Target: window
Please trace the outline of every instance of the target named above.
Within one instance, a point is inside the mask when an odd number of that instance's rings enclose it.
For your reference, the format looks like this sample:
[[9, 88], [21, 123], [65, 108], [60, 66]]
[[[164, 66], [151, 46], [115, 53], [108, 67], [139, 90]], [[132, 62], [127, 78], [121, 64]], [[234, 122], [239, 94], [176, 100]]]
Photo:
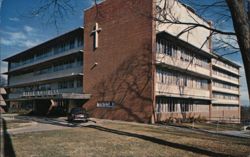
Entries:
[[180, 100], [181, 113], [182, 112], [192, 112], [193, 110], [193, 103], [191, 103], [187, 100]]
[[208, 89], [208, 81], [206, 80], [201, 80], [201, 88], [204, 89]]
[[77, 37], [77, 46], [79, 47], [83, 45], [83, 40], [80, 36], [78, 39]]
[[48, 52], [45, 50], [41, 52], [36, 55], [36, 60], [39, 60], [48, 56]]
[[74, 60], [72, 59], [66, 61], [65, 61], [64, 65], [65, 63], [65, 68], [67, 69], [72, 68], [74, 64]]
[[58, 84], [58, 89], [63, 89], [70, 88], [74, 88], [74, 80], [69, 80], [65, 81], [60, 81]]
[[177, 105], [175, 100], [171, 98], [157, 98], [156, 106], [155, 111], [158, 113], [173, 112], [177, 112]]
[[69, 44], [69, 48], [72, 49], [75, 47], [75, 40], [71, 40]]
[[83, 85], [83, 83], [81, 79], [77, 79], [77, 87], [82, 87]]
[[[166, 52], [164, 53], [170, 56], [174, 55], [173, 54], [173, 45], [171, 43], [167, 42], [166, 41], [165, 39], [164, 42], [165, 50]], [[167, 46], [167, 47], [166, 48], [166, 46]]]
[[157, 49], [157, 53], [161, 53], [176, 59], [180, 60], [184, 62], [187, 62], [194, 66], [199, 66], [203, 68], [209, 69], [209, 60], [206, 58], [200, 55], [196, 56], [198, 54], [191, 51], [193, 50], [189, 50], [186, 48], [182, 48], [184, 47], [177, 46], [171, 42], [165, 39], [159, 39], [158, 37], [156, 45], [157, 46], [156, 51]]
[[63, 89], [67, 88], [67, 81], [62, 81], [58, 83], [58, 89]]
[[188, 100], [189, 99], [180, 99], [172, 98], [162, 97], [158, 97], [156, 100], [155, 112], [158, 113], [168, 113], [179, 112], [177, 113], [184, 112], [195, 112], [197, 110], [197, 106], [200, 105], [202, 105], [206, 107], [207, 103], [202, 101], [196, 101], [196, 102]]
[[74, 88], [74, 80], [70, 80], [69, 82], [68, 80], [68, 88]]
[[233, 100], [239, 100], [239, 96], [228, 94], [217, 93], [213, 93], [213, 97], [219, 99]]
[[111, 108], [115, 107], [115, 102], [113, 101], [100, 101], [102, 102], [97, 102], [97, 107], [104, 108]]
[[54, 65], [54, 69], [55, 73], [57, 71], [59, 71], [64, 69], [63, 64], [64, 63], [58, 63]]
[[83, 58], [84, 57], [80, 56], [78, 58], [77, 56], [76, 66], [82, 66], [83, 64]]
[[221, 88], [229, 89], [233, 90], [238, 91], [238, 86], [234, 85], [226, 84], [221, 82], [215, 81], [213, 81], [213, 86]]
[[51, 67], [46, 67], [38, 70], [34, 72], [34, 75], [40, 75], [50, 73], [52, 71], [52, 67], [50, 66]]
[[157, 79], [157, 83], [170, 85], [174, 85], [179, 86], [192, 88], [203, 89], [208, 89], [208, 80], [199, 78], [178, 72], [170, 70], [165, 70], [165, 71], [161, 69], [157, 69], [156, 74]]

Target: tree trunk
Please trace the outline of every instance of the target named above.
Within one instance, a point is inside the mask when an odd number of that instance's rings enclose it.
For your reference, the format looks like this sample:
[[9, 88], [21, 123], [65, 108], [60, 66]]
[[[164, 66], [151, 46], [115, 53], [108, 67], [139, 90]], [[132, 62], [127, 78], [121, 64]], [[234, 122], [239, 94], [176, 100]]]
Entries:
[[235, 31], [240, 49], [242, 57], [245, 70], [246, 77], [248, 88], [249, 100], [250, 98], [250, 26], [248, 16], [246, 10], [245, 11], [246, 8], [244, 0], [226, 0], [228, 6], [230, 10]]

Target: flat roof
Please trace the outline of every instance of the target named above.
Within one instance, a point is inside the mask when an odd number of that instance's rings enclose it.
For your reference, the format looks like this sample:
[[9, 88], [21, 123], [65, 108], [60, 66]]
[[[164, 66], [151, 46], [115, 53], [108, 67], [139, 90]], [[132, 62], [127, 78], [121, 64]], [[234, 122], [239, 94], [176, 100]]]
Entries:
[[33, 50], [39, 49], [43, 47], [44, 47], [48, 46], [46, 45], [52, 43], [58, 40], [59, 40], [64, 37], [67, 37], [74, 34], [75, 33], [77, 33], [84, 30], [84, 27], [79, 27], [75, 29], [62, 34], [55, 37], [51, 39], [41, 43], [35, 46], [20, 52], [16, 54], [11, 56], [4, 59], [3, 60], [3, 61], [7, 61], [7, 62], [11, 60], [15, 59], [21, 56], [26, 55], [33, 53], [35, 52]]

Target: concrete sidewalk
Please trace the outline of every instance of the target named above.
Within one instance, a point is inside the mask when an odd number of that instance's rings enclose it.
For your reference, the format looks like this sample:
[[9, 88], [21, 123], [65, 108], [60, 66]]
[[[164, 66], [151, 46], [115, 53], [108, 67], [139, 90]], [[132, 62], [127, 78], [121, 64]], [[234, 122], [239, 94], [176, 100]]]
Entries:
[[174, 128], [188, 131], [195, 132], [200, 132], [209, 133], [214, 135], [229, 136], [239, 138], [249, 138], [250, 140], [250, 131], [231, 131], [233, 130], [219, 131], [209, 130], [198, 128], [194, 128], [185, 126], [171, 125], [159, 125], [161, 126], [170, 127], [174, 127]]
[[221, 134], [235, 136], [237, 137], [248, 138], [250, 139], [250, 131], [220, 131], [217, 133]]

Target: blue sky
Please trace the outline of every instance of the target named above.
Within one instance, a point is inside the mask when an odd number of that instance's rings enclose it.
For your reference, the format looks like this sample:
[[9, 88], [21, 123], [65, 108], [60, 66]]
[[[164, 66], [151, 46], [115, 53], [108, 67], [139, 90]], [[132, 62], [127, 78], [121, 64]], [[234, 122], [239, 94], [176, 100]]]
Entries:
[[[77, 27], [83, 26], [83, 10], [93, 5], [93, 0], [72, 0], [72, 4], [74, 7], [75, 11], [70, 14], [63, 20], [59, 20], [58, 29], [52, 24], [48, 24], [46, 18], [36, 17], [37, 16], [30, 17], [30, 12], [35, 9], [42, 5], [40, 0], [0, 0], [1, 7], [0, 10], [0, 23], [1, 53], [2, 59], [22, 51], [38, 44], [65, 32], [69, 31]], [[247, 89], [244, 72], [242, 67], [241, 72], [241, 102], [246, 105], [250, 104], [249, 103], [247, 93]], [[220, 21], [220, 23], [214, 22], [214, 25], [219, 28], [230, 31], [234, 29], [232, 26], [231, 21]], [[227, 57], [233, 60], [238, 64], [242, 65], [241, 57], [239, 53], [228, 56]], [[206, 19], [213, 19], [213, 12], [217, 12], [214, 10], [203, 14]], [[1, 64], [2, 72], [6, 71], [6, 64]], [[207, 3], [215, 0], [205, 0], [202, 2]]]

